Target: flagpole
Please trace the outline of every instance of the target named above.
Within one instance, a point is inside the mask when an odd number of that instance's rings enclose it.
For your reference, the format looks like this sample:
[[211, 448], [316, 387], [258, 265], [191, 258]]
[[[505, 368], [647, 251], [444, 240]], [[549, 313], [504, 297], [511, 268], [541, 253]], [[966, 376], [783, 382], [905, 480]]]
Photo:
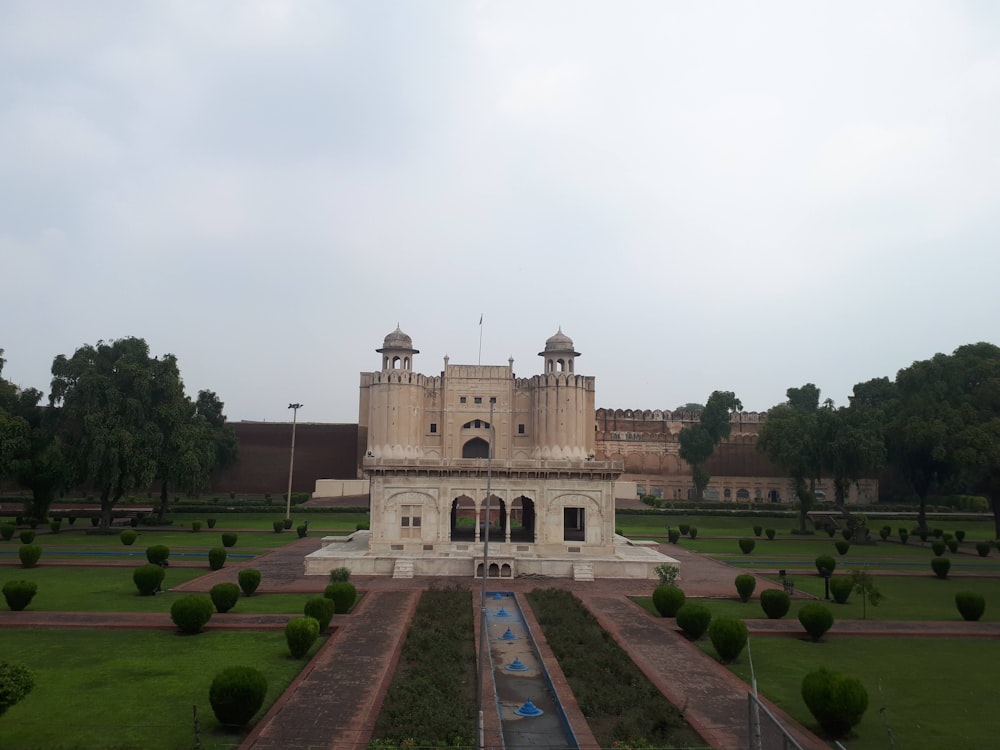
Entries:
[[479, 323], [480, 330], [479, 343], [479, 347], [478, 362], [477, 364], [481, 365], [482, 338], [483, 324], [483, 313], [481, 316]]

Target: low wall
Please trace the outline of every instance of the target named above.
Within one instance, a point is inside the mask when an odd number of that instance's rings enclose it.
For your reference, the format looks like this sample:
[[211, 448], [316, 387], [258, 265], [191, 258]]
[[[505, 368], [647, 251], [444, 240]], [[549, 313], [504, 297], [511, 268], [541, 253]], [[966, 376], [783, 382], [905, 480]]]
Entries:
[[320, 498], [332, 498], [348, 496], [367, 495], [369, 492], [369, 480], [318, 479], [315, 484], [315, 489], [311, 496], [315, 499]]

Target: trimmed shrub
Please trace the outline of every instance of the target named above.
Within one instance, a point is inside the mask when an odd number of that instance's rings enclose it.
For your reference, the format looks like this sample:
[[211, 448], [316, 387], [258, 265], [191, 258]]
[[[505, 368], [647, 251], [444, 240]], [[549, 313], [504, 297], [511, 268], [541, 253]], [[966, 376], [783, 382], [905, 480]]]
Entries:
[[215, 547], [209, 550], [208, 556], [210, 568], [212, 570], [219, 570], [224, 566], [227, 556], [226, 548], [220, 547]]
[[0, 524], [0, 537], [5, 541], [9, 541], [13, 538], [16, 528], [14, 524], [8, 523]]
[[835, 576], [830, 578], [830, 591], [835, 602], [839, 604], [846, 604], [853, 589], [853, 582], [850, 576]]
[[319, 635], [319, 623], [314, 617], [305, 616], [291, 619], [286, 625], [285, 632], [286, 641], [292, 658], [301, 658], [306, 655]]
[[166, 545], [152, 545], [146, 548], [146, 555], [147, 559], [151, 564], [160, 565], [166, 562], [169, 557], [170, 551]]
[[131, 529], [126, 529], [121, 532], [119, 536], [121, 541], [123, 545], [127, 546], [131, 546], [135, 541], [137, 537], [137, 532]]
[[835, 542], [835, 547], [840, 555], [845, 555], [851, 547], [850, 542], [845, 540], [839, 540]]
[[3, 585], [2, 592], [8, 606], [13, 611], [21, 611], [25, 609], [37, 593], [37, 585], [34, 581], [9, 581]]
[[369, 530], [370, 526], [369, 522], [357, 522], [355, 529], [356, 531], [365, 530]]
[[669, 543], [675, 544], [679, 541], [680, 535], [679, 530], [675, 529], [668, 529], [668, 539]]
[[760, 537], [764, 528], [760, 525], [754, 525], [753, 528], [754, 533], [756, 537]]
[[693, 641], [700, 639], [706, 631], [711, 621], [712, 617], [710, 610], [702, 604], [694, 603], [686, 603], [676, 612], [676, 625]]
[[942, 541], [946, 543], [951, 540], [954, 539], [954, 535], [952, 533], [948, 532], [944, 532], [942, 537]]
[[238, 583], [245, 596], [249, 597], [255, 592], [259, 585], [261, 580], [261, 574], [259, 570], [246, 568], [239, 571], [238, 576]]
[[880, 528], [879, 533], [880, 536], [883, 541], [887, 541], [888, 538], [891, 534], [891, 526], [884, 526]]
[[745, 624], [740, 619], [729, 617], [721, 617], [713, 620], [709, 625], [707, 631], [711, 642], [718, 655], [721, 662], [725, 664], [735, 661], [747, 643], [748, 632]]
[[909, 536], [909, 532], [904, 528], [900, 528], [898, 531], [898, 536], [901, 543], [905, 545], [908, 541]]
[[965, 621], [978, 621], [982, 616], [985, 610], [985, 598], [979, 593], [967, 591], [963, 591], [955, 593], [955, 600], [956, 606]]
[[931, 566], [936, 576], [942, 579], [946, 579], [951, 565], [951, 559], [944, 557], [935, 557], [931, 559]]
[[956, 538], [960, 543], [964, 541], [966, 534], [964, 530], [956, 530], [954, 533]]
[[212, 587], [209, 593], [217, 612], [221, 613], [225, 613], [229, 611], [235, 606], [239, 599], [240, 595], [240, 589], [236, 584], [227, 582], [228, 583], [219, 583]]
[[49, 526], [51, 533], [56, 534], [60, 533], [61, 527], [61, 519], [54, 519], [49, 522]]
[[935, 539], [940, 539], [942, 538], [944, 533], [943, 530], [944, 529], [937, 528], [933, 529], [932, 534], [933, 535]]
[[165, 571], [161, 566], [150, 563], [137, 568], [133, 573], [133, 581], [137, 588], [140, 595], [154, 595], [159, 589], [165, 576]]
[[224, 548], [230, 548], [234, 547], [239, 536], [235, 533], [232, 532], [222, 533], [221, 537], [222, 543]]
[[183, 633], [190, 634], [199, 634], [206, 623], [212, 618], [213, 606], [211, 599], [202, 595], [188, 595], [178, 599], [172, 604], [170, 612], [172, 620]]
[[293, 519], [289, 518], [285, 518], [287, 519], [283, 519], [282, 523], [284, 529], [291, 529], [291, 528], [293, 524]]
[[837, 528], [834, 524], [830, 523], [825, 526], [825, 530], [830, 538], [832, 538], [836, 535]]
[[925, 528], [918, 528], [913, 532], [920, 538], [921, 542], [926, 542], [929, 536], [929, 531]]
[[330, 583], [346, 582], [350, 579], [351, 571], [348, 567], [339, 567], [331, 570], [329, 576]]
[[216, 527], [217, 519], [215, 518], [208, 518], [206, 522], [207, 524], [208, 529], [213, 529]]
[[686, 523], [682, 523], [678, 525], [681, 535], [688, 535], [690, 528], [690, 524]]
[[202, 525], [203, 524], [199, 521], [193, 521], [191, 525], [192, 529], [192, 532], [200, 532]]
[[267, 680], [263, 673], [251, 667], [239, 666], [228, 668], [217, 674], [211, 684], [209, 697], [213, 712], [220, 723], [227, 726], [245, 726], [262, 707], [267, 691]]
[[30, 693], [34, 686], [34, 677], [30, 670], [22, 666], [6, 662], [0, 662], [0, 717], [9, 709], [22, 700]]
[[979, 542], [975, 544], [978, 555], [981, 557], [987, 557], [991, 549], [991, 544], [988, 542]]
[[798, 614], [799, 622], [814, 641], [819, 641], [822, 636], [832, 627], [834, 620], [833, 615], [828, 608], [821, 604], [817, 603], [810, 603], [801, 607]]
[[836, 569], [837, 565], [836, 559], [829, 555], [821, 555], [816, 558], [814, 563], [818, 573], [822, 576], [824, 571], [830, 572], [831, 576]]
[[22, 530], [19, 534], [19, 538], [22, 544], [29, 545], [27, 544], [32, 544], [35, 539], [36, 535], [35, 531], [31, 530]]
[[805, 675], [801, 690], [802, 697], [807, 706], [822, 728], [834, 738], [844, 737], [861, 720], [868, 705], [868, 697], [867, 692], [859, 680], [847, 677], [823, 668]]
[[951, 553], [956, 553], [958, 550], [959, 542], [955, 539], [950, 539], [945, 542], [948, 549]]
[[689, 536], [692, 540], [697, 538], [698, 532], [698, 531], [697, 527], [691, 526], [688, 533]]
[[272, 526], [274, 533], [281, 533], [285, 527], [283, 521], [273, 521]]
[[755, 589], [756, 583], [756, 577], [750, 574], [741, 574], [736, 577], [735, 582], [737, 592], [741, 601], [745, 603], [749, 601]]
[[317, 620], [319, 627], [319, 632], [322, 633], [326, 631], [330, 623], [335, 612], [334, 602], [324, 596], [314, 596], [307, 600], [304, 609], [304, 615]]
[[931, 545], [932, 550], [934, 555], [938, 557], [942, 556], [946, 548], [946, 544], [942, 541], [934, 541]]
[[652, 597], [654, 606], [659, 613], [661, 617], [675, 617], [679, 609], [685, 604], [686, 596], [680, 588], [676, 586], [659, 586], [654, 589]]
[[776, 589], [768, 589], [761, 592], [760, 597], [761, 606], [766, 615], [770, 619], [780, 619], [788, 613], [791, 601], [789, 595], [782, 590]]
[[296, 527], [296, 530], [298, 538], [305, 538], [308, 533], [308, 526], [304, 524]]
[[765, 528], [765, 534], [768, 539], [773, 541], [775, 537], [776, 532], [774, 528]]
[[338, 582], [329, 584], [324, 591], [324, 596], [332, 600], [335, 606], [335, 613], [340, 614], [344, 614], [350, 611], [357, 597], [357, 592], [355, 586], [348, 582]]
[[42, 546], [33, 544], [24, 544], [19, 549], [19, 557], [22, 567], [27, 568], [32, 568], [36, 566], [42, 554]]
[[738, 542], [739, 546], [741, 550], [744, 554], [750, 554], [755, 547], [755, 540], [751, 538], [740, 538]]
[[852, 539], [853, 533], [852, 529], [846, 527], [841, 530], [841, 534], [844, 541], [848, 541], [848, 542]]

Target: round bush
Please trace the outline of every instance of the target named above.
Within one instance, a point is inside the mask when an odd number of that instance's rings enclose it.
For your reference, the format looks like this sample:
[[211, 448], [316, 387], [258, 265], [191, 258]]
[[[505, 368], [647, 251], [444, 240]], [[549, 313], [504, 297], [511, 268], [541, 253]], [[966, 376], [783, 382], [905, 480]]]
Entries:
[[358, 522], [355, 529], [356, 531], [365, 530], [369, 530], [370, 526], [369, 522]]
[[213, 529], [216, 527], [217, 519], [215, 518], [208, 518], [206, 522], [209, 529]]
[[815, 560], [815, 564], [818, 574], [823, 575], [824, 571], [827, 571], [831, 576], [836, 569], [837, 565], [836, 559], [829, 555], [820, 555]]
[[834, 738], [839, 738], [848, 734], [852, 728], [860, 722], [868, 705], [867, 691], [858, 679], [846, 677], [823, 668], [806, 675], [803, 680], [801, 692], [803, 700], [822, 728]]
[[853, 536], [853, 531], [849, 528], [845, 528], [841, 530], [841, 534], [844, 541], [850, 541]]
[[299, 539], [307, 537], [308, 533], [308, 526], [303, 524], [296, 527], [296, 532]]
[[35, 531], [31, 530], [22, 530], [19, 535], [19, 538], [22, 544], [29, 545], [27, 544], [32, 544], [36, 537]]
[[755, 547], [755, 540], [751, 538], [740, 538], [738, 542], [739, 546], [741, 550], [744, 554], [750, 554]]
[[946, 546], [945, 542], [941, 541], [934, 541], [931, 545], [932, 550], [934, 555], [938, 557], [942, 556], [945, 552]]
[[936, 576], [942, 579], [946, 579], [951, 566], [951, 559], [944, 557], [935, 557], [931, 559], [931, 566]]
[[790, 596], [782, 590], [776, 589], [768, 589], [761, 592], [760, 597], [761, 606], [766, 615], [770, 619], [780, 619], [786, 615], [790, 608]]
[[122, 531], [119, 536], [121, 541], [123, 545], [127, 546], [131, 546], [135, 541], [137, 537], [137, 532], [131, 529], [127, 529]]
[[698, 640], [704, 635], [711, 621], [712, 617], [710, 610], [703, 605], [696, 603], [686, 603], [676, 612], [676, 623], [691, 640]]
[[251, 596], [255, 592], [259, 585], [261, 580], [261, 574], [259, 570], [246, 568], [239, 571], [238, 576], [238, 583], [245, 596]]
[[685, 603], [686, 597], [683, 591], [677, 586], [659, 586], [654, 589], [652, 597], [654, 606], [659, 613], [661, 617], [675, 617], [677, 612]]
[[351, 571], [348, 567], [339, 567], [331, 570], [329, 574], [329, 579], [330, 583], [345, 582], [350, 579]]
[[291, 619], [286, 625], [285, 635], [289, 650], [293, 658], [301, 658], [306, 655], [319, 635], [319, 624], [317, 620], [308, 616]]
[[736, 577], [735, 582], [737, 592], [741, 601], [745, 603], [749, 601], [755, 589], [756, 583], [756, 577], [750, 574], [741, 574]]
[[933, 529], [932, 533], [935, 539], [940, 539], [942, 538], [944, 534], [943, 529], [938, 528], [934, 528], [936, 529]]
[[235, 533], [232, 532], [222, 533], [221, 537], [222, 543], [224, 548], [230, 548], [234, 547], [239, 536]]
[[909, 532], [904, 528], [900, 528], [898, 531], [898, 536], [901, 543], [905, 545], [908, 541], [909, 536]]
[[133, 573], [133, 580], [138, 590], [140, 595], [154, 595], [159, 589], [165, 576], [165, 571], [161, 566], [150, 563], [137, 568]]
[[830, 538], [832, 538], [836, 535], [837, 528], [834, 524], [830, 523], [831, 524], [826, 525], [825, 530]]
[[0, 717], [4, 714], [7, 710], [25, 698], [31, 691], [35, 685], [33, 674], [25, 667], [7, 662], [0, 662]]
[[835, 602], [839, 604], [846, 604], [853, 589], [853, 583], [850, 577], [844, 575], [831, 577], [830, 582], [830, 592]]
[[774, 540], [776, 532], [774, 528], [766, 528], [765, 533], [766, 537], [770, 540]]
[[960, 543], [964, 541], [966, 534], [964, 530], [959, 529], [954, 532], [956, 538]]
[[851, 547], [850, 542], [845, 540], [839, 540], [835, 542], [835, 547], [840, 555], [845, 555]]
[[681, 535], [688, 535], [690, 528], [690, 524], [686, 523], [680, 523], [678, 526]]
[[220, 547], [215, 547], [209, 550], [208, 556], [210, 568], [212, 570], [219, 570], [224, 566], [227, 556], [226, 548]]
[[957, 539], [948, 539], [945, 543], [950, 552], [955, 553], [958, 551], [959, 543]]
[[755, 536], [760, 537], [764, 528], [760, 525], [755, 525], [752, 527], [755, 535]]
[[956, 606], [965, 621], [978, 621], [982, 616], [985, 610], [985, 598], [979, 593], [967, 591], [956, 592], [955, 599]]
[[281, 533], [285, 527], [283, 521], [273, 521], [272, 524], [273, 531], [276, 533]]
[[979, 542], [975, 544], [978, 555], [981, 557], [986, 557], [989, 555], [991, 548], [991, 544], [988, 542]]
[[202, 525], [203, 524], [199, 521], [193, 521], [191, 525], [192, 529], [192, 532], [200, 532]]
[[799, 622], [814, 641], [818, 641], [832, 626], [834, 621], [833, 615], [828, 608], [821, 604], [817, 603], [810, 603], [801, 607], [798, 616]]
[[198, 634], [211, 618], [213, 613], [213, 605], [211, 599], [202, 595], [188, 595], [178, 599], [172, 604], [170, 612], [172, 620], [183, 633], [190, 634]]
[[160, 565], [166, 562], [169, 557], [170, 552], [169, 547], [162, 545], [152, 545], [146, 548], [146, 555], [147, 559], [151, 564]]
[[7, 523], [3, 523], [0, 527], [0, 537], [5, 541], [9, 541], [13, 538], [16, 528], [13, 524]]
[[56, 534], [60, 533], [61, 529], [61, 520], [57, 519], [53, 519], [53, 520], [49, 522], [49, 526], [51, 533]]
[[32, 544], [24, 544], [19, 549], [19, 557], [22, 567], [27, 568], [32, 568], [36, 566], [42, 554], [42, 549], [40, 545]]
[[240, 666], [226, 669], [216, 675], [211, 684], [209, 698], [215, 716], [221, 724], [229, 726], [245, 726], [262, 707], [267, 691], [267, 681], [263, 673], [251, 667]]
[[324, 596], [332, 600], [334, 604], [336, 613], [341, 614], [349, 612], [357, 597], [357, 592], [354, 585], [346, 581], [329, 584], [324, 591]]
[[886, 541], [891, 534], [891, 526], [884, 526], [880, 528], [879, 533], [880, 536], [883, 541]]
[[675, 529], [668, 529], [668, 539], [669, 543], [675, 544], [679, 541], [680, 535], [679, 530]]
[[711, 642], [722, 663], [730, 663], [737, 658], [747, 643], [748, 631], [742, 620], [730, 617], [722, 617], [712, 620], [707, 631]]
[[217, 584], [211, 588], [209, 594], [217, 612], [221, 613], [225, 613], [231, 610], [236, 604], [240, 596], [240, 589], [236, 584], [227, 582]]
[[696, 539], [698, 534], [698, 530], [697, 527], [692, 526], [689, 530], [688, 534], [691, 539]]
[[315, 596], [307, 600], [304, 609], [304, 615], [318, 621], [320, 634], [325, 632], [329, 625], [335, 612], [334, 602], [324, 596]]
[[35, 582], [23, 581], [9, 581], [3, 585], [2, 592], [8, 606], [13, 611], [21, 611], [25, 609], [37, 593], [37, 585]]

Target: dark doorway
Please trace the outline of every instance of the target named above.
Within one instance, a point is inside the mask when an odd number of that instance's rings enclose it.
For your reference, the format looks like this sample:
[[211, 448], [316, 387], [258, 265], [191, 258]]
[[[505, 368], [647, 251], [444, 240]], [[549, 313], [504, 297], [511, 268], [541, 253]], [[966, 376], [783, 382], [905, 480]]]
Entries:
[[453, 499], [450, 517], [450, 538], [452, 542], [475, 542], [476, 513], [474, 500], [464, 495]]
[[462, 454], [462, 458], [489, 458], [489, 444], [486, 440], [477, 437], [470, 440], [463, 445]]
[[535, 505], [532, 499], [524, 496], [520, 496], [513, 499], [510, 514], [510, 537], [512, 543], [535, 543]]
[[585, 541], [585, 509], [576, 507], [568, 507], [564, 509], [564, 541]]

